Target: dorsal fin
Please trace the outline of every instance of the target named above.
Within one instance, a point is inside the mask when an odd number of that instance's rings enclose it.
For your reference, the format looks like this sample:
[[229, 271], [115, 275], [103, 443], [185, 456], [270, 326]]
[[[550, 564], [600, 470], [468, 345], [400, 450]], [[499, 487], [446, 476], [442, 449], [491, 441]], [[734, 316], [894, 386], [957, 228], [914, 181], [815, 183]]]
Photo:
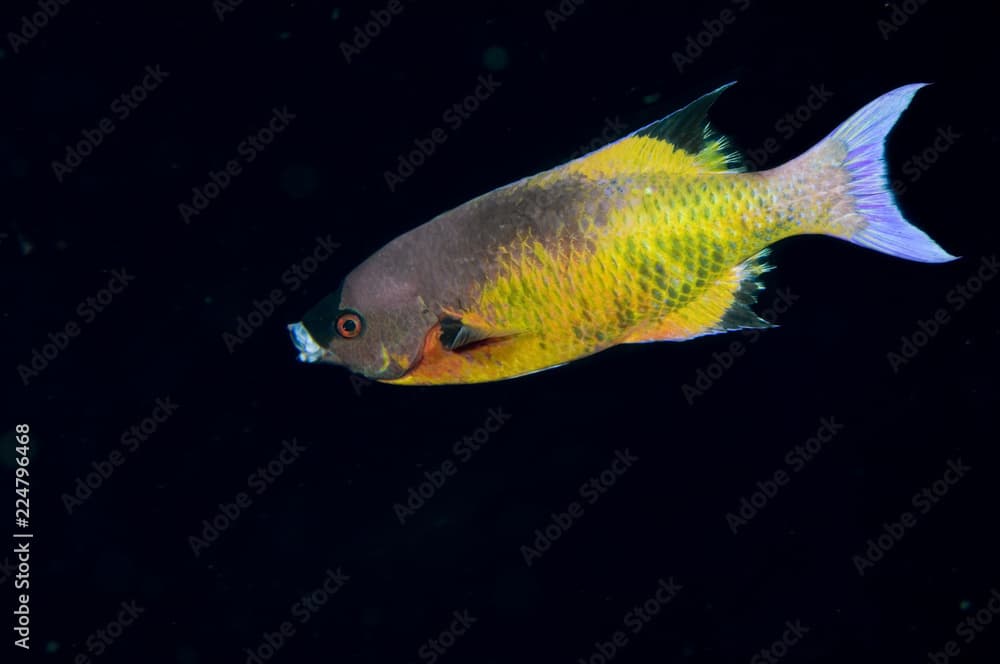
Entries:
[[686, 106], [657, 121], [643, 127], [615, 142], [567, 164], [566, 169], [592, 178], [609, 177], [630, 173], [664, 173], [739, 172], [743, 170], [739, 153], [729, 150], [728, 139], [712, 129], [707, 119], [708, 110], [717, 98], [735, 82], [730, 82], [700, 97]]

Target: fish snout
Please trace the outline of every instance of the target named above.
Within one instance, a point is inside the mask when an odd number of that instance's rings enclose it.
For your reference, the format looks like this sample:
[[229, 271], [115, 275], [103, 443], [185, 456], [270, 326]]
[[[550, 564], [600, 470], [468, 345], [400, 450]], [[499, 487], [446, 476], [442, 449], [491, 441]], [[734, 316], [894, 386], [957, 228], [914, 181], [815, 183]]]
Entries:
[[298, 322], [287, 326], [291, 336], [294, 345], [299, 351], [298, 358], [301, 362], [312, 363], [318, 362], [323, 359], [330, 361], [336, 361], [330, 352], [326, 350], [316, 343], [306, 328], [301, 322]]

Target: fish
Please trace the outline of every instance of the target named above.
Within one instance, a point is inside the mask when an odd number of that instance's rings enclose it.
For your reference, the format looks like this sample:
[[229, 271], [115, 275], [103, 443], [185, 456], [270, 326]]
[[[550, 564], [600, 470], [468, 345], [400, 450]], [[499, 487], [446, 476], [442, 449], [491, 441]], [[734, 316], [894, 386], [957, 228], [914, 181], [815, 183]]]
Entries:
[[782, 239], [807, 234], [831, 236], [887, 255], [918, 262], [941, 263], [957, 259], [901, 215], [887, 176], [885, 142], [890, 131], [923, 83], [903, 85], [867, 104], [803, 154], [767, 171], [748, 171], [730, 141], [708, 122], [708, 110], [731, 82], [662, 118], [586, 155], [480, 195], [391, 240], [350, 272], [338, 287], [288, 327], [300, 361], [339, 365], [375, 381], [404, 385], [472, 384], [509, 379], [553, 368], [622, 344], [688, 340], [705, 335], [772, 326], [753, 311], [770, 246]]

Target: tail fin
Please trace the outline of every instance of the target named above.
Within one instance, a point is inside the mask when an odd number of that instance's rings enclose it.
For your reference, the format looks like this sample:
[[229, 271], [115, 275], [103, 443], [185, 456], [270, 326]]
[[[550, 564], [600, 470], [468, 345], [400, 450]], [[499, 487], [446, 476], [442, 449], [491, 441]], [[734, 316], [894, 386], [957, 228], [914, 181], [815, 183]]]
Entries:
[[917, 91], [927, 84], [918, 83], [903, 86], [884, 94], [868, 104], [843, 123], [813, 150], [834, 142], [839, 143], [846, 153], [840, 167], [847, 174], [847, 193], [851, 197], [854, 211], [860, 220], [845, 238], [855, 244], [887, 254], [915, 261], [933, 263], [950, 261], [956, 258], [944, 250], [926, 234], [904, 218], [897, 206], [887, 176], [884, 146], [888, 134]]

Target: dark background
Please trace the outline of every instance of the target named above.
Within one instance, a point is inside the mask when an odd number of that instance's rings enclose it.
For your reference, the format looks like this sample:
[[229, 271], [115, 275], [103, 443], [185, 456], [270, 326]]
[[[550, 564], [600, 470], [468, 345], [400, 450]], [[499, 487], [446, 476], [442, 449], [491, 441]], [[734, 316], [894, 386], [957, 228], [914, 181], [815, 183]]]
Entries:
[[[997, 662], [1000, 616], [967, 644], [954, 631], [999, 589], [997, 406], [998, 283], [989, 283], [958, 312], [947, 298], [996, 250], [996, 7], [926, 3], [892, 33], [878, 27], [895, 10], [886, 3], [655, 3], [586, 1], [552, 31], [544, 14], [559, 4], [410, 2], [348, 65], [339, 46], [386, 3], [244, 2], [220, 21], [211, 3], [70, 2], [24, 46], [3, 42], [0, 140], [4, 477], [12, 478], [14, 423], [31, 425], [32, 655], [36, 661], [240, 662], [286, 620], [297, 628], [269, 662], [427, 662], [418, 649], [448, 627], [453, 611], [466, 610], [478, 620], [440, 662], [585, 661], [666, 578], [683, 590], [613, 658], [625, 662], [747, 662], [797, 620], [811, 630], [784, 654], [788, 662], [922, 662], [955, 638], [961, 662]], [[804, 151], [868, 101], [900, 84], [928, 80], [888, 142], [891, 174], [906, 185], [899, 202], [906, 215], [962, 260], [946, 265], [913, 264], [823, 237], [794, 238], [776, 246], [759, 310], [786, 287], [800, 299], [754, 344], [740, 334], [616, 349], [537, 376], [478, 386], [407, 388], [352, 382], [343, 369], [300, 365], [284, 329], [382, 243], [474, 195], [565, 160], [616, 118], [633, 130], [731, 79], [740, 81], [713, 108], [714, 122], [745, 150], [777, 137], [774, 166]], [[177, 208], [283, 105], [297, 117], [203, 212], [184, 225]], [[734, 536], [725, 518], [818, 429], [822, 417], [832, 417], [845, 428]], [[383, 176], [490, 72], [502, 86], [392, 193]], [[529, 567], [520, 550], [626, 447], [639, 460]], [[393, 511], [497, 406], [513, 417], [402, 526]], [[852, 560], [943, 473], [956, 458], [973, 468], [863, 575]], [[123, 267], [136, 278], [26, 385], [17, 370]], [[294, 620], [291, 606], [338, 567], [351, 578], [306, 625]], [[60, 183], [51, 165], [108, 115], [116, 129]], [[276, 287], [287, 296], [260, 328], [230, 353], [222, 337]], [[886, 357], [941, 307], [952, 317], [915, 357], [894, 371]], [[242, 490], [253, 502], [197, 557], [188, 540]], [[108, 110], [113, 101], [142, 80], [144, 67], [159, 65], [170, 76], [124, 121]], [[307, 448], [264, 493], [248, 489], [248, 476], [294, 438]], [[294, 293], [280, 277], [328, 235], [341, 247]], [[691, 405], [681, 390], [736, 340], [747, 350]], [[165, 396], [180, 408], [133, 453], [119, 439]], [[736, 18], [681, 72], [671, 56], [728, 7]], [[68, 511], [65, 497], [116, 449], [125, 460], [83, 503]], [[775, 123], [808, 99], [813, 84], [834, 93], [790, 138]], [[98, 655], [92, 644], [129, 600], [145, 612]], [[947, 128], [961, 135], [925, 170], [902, 170]], [[14, 580], [2, 573], [5, 662], [29, 658], [9, 643]], [[18, 31], [37, 5], [20, 0], [5, 4], [1, 31]]]

